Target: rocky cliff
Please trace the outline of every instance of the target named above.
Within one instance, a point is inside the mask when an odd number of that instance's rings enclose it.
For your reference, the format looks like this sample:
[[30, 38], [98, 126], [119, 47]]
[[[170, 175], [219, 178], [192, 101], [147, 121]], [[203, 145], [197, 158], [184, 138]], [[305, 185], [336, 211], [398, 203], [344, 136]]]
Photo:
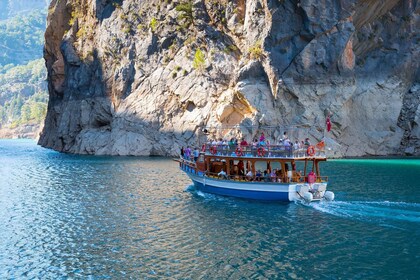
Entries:
[[[50, 7], [44, 54], [47, 66], [50, 98], [45, 126], [39, 143], [43, 146], [70, 153], [126, 155], [174, 155], [182, 145], [196, 144], [200, 125], [239, 126], [249, 139], [258, 130], [247, 130], [245, 126], [254, 125], [286, 126], [297, 123], [306, 126], [312, 138], [319, 139], [323, 138], [326, 115], [331, 114], [332, 130], [327, 136], [341, 144], [335, 152], [337, 156], [420, 154], [419, 17], [419, 3], [413, 0], [243, 0], [145, 1], [123, 0], [52, 0]], [[274, 134], [279, 136], [284, 129], [275, 129]], [[225, 133], [239, 133], [236, 129]]]

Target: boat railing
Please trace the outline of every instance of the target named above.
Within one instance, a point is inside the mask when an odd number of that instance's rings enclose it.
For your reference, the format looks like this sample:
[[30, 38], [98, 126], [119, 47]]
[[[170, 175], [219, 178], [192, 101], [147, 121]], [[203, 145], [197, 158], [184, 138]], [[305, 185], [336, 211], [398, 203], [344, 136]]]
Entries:
[[326, 157], [325, 149], [325, 145], [306, 145], [300, 148], [296, 148], [290, 144], [290, 146], [284, 145], [260, 145], [256, 146], [250, 145], [220, 145], [204, 144], [202, 147], [202, 152], [204, 152], [208, 155], [226, 156], [235, 157], [267, 157], [290, 158], [320, 157]]
[[[308, 181], [307, 177], [302, 176], [298, 176], [295, 174], [291, 177], [278, 176], [272, 177], [274, 176], [261, 176], [253, 175], [251, 178], [245, 175], [224, 175], [217, 173], [205, 172], [205, 176], [217, 179], [222, 179], [232, 181], [249, 182], [258, 183], [262, 182], [271, 183], [305, 183]], [[319, 183], [328, 182], [328, 176], [317, 176], [315, 183]]]

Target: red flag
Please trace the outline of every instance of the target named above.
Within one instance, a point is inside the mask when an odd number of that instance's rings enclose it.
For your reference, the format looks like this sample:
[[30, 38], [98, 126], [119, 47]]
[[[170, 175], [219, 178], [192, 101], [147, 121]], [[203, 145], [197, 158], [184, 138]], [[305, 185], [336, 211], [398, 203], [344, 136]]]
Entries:
[[331, 124], [330, 117], [328, 114], [326, 121], [327, 131], [329, 132], [331, 129]]

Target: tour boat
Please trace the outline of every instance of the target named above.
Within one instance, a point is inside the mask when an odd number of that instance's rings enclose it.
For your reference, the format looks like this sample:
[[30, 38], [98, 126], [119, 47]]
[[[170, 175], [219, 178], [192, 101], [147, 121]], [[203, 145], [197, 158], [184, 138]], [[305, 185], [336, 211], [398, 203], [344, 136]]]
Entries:
[[200, 150], [192, 153], [185, 154], [178, 159], [180, 169], [185, 172], [192, 181], [196, 189], [206, 193], [249, 199], [272, 201], [303, 201], [307, 202], [325, 200], [329, 201], [334, 200], [334, 193], [327, 190], [328, 177], [320, 174], [320, 163], [326, 161], [325, 144], [322, 140], [315, 145], [296, 145], [296, 147], [284, 144], [271, 145], [261, 141], [254, 145], [249, 145], [219, 143], [208, 142], [202, 145]]

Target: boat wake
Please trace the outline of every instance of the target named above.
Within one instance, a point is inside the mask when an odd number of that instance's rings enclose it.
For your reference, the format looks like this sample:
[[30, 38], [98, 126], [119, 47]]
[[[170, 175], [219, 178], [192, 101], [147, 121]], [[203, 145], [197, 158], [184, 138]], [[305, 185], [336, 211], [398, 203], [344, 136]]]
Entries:
[[420, 204], [416, 203], [381, 201], [334, 201], [332, 202], [311, 203], [311, 207], [319, 211], [337, 216], [353, 218], [363, 220], [395, 221], [400, 221], [420, 223]]

